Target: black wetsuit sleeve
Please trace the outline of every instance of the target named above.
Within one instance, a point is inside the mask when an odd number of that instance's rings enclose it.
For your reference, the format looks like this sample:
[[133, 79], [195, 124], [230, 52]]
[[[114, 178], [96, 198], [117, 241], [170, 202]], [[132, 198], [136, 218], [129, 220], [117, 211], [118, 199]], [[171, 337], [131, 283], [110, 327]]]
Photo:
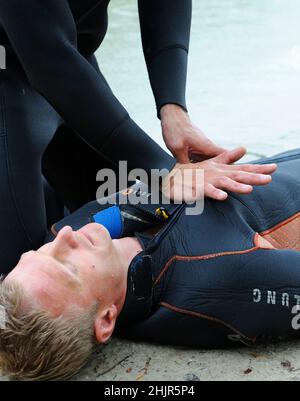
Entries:
[[170, 169], [175, 165], [175, 160], [165, 152], [147, 135], [137, 126], [117, 99], [103, 78], [80, 53], [77, 48], [77, 34], [75, 22], [67, 0], [0, 0], [0, 23], [4, 29], [14, 50], [18, 57], [32, 86], [51, 104], [69, 126], [81, 136], [88, 144], [101, 153], [112, 163], [117, 164], [119, 160], [127, 160], [130, 168], [144, 168], [147, 172], [152, 168], [166, 168]]
[[187, 69], [192, 10], [192, 0], [138, 0], [139, 8], [141, 30], [144, 53], [148, 69], [149, 76], [157, 107], [158, 117], [160, 116], [160, 110], [163, 105], [170, 103], [180, 105], [183, 109], [187, 110], [185, 94], [186, 88]]

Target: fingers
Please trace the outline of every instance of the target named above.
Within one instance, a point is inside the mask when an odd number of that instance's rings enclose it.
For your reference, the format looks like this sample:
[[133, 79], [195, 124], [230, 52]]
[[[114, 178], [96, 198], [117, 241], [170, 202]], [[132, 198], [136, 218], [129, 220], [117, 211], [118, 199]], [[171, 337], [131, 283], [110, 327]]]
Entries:
[[224, 148], [220, 147], [212, 143], [210, 144], [212, 145], [207, 146], [206, 151], [206, 155], [208, 155], [210, 157], [216, 157], [221, 155], [229, 151]]
[[213, 185], [219, 189], [222, 189], [228, 191], [241, 194], [248, 194], [252, 192], [254, 188], [250, 185], [239, 182], [236, 181], [228, 177], [221, 177]]
[[203, 142], [202, 138], [198, 137], [196, 141], [192, 142], [189, 147], [190, 149], [190, 154], [192, 154], [196, 160], [200, 158], [203, 160], [213, 158], [221, 155], [222, 154], [227, 152], [228, 150], [219, 146], [215, 145], [213, 142], [209, 141]]
[[205, 154], [204, 152], [200, 153], [194, 150], [190, 151], [189, 152], [189, 160], [195, 163], [200, 162], [214, 158], [220, 155], [225, 152], [226, 152], [226, 149], [214, 146], [212, 147], [205, 147]]
[[226, 174], [229, 178], [239, 183], [243, 183], [246, 184], [259, 186], [261, 185], [265, 185], [269, 184], [272, 180], [272, 178], [270, 175], [262, 174], [252, 173], [241, 171], [236, 171], [238, 172], [234, 172]]
[[211, 198], [215, 200], [222, 201], [226, 200], [228, 198], [228, 194], [224, 191], [215, 187], [215, 186], [211, 184], [207, 184], [206, 186], [205, 184], [204, 192], [205, 196]]
[[267, 164], [261, 165], [249, 164], [246, 164], [242, 165], [228, 166], [228, 169], [232, 168], [237, 170], [254, 173], [263, 174], [270, 174], [274, 173], [277, 169], [277, 165], [275, 164]]
[[244, 157], [247, 151], [246, 148], [242, 147], [240, 147], [233, 150], [227, 151], [216, 157], [214, 159], [215, 162], [225, 164], [232, 164], [236, 162], [242, 158], [243, 157]]

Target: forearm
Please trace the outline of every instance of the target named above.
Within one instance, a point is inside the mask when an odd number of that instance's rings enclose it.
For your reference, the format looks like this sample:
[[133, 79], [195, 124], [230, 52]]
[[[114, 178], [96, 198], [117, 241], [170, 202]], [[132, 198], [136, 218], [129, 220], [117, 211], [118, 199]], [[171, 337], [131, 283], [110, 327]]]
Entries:
[[[38, 89], [63, 117], [66, 123], [72, 128], [91, 146], [106, 157], [111, 162], [117, 165], [120, 160], [127, 160], [129, 169], [142, 168], [149, 173], [152, 168], [161, 169], [165, 168], [171, 169], [174, 164], [172, 158], [157, 145], [130, 117], [126, 111], [113, 94], [104, 80], [84, 59], [79, 61], [77, 59], [77, 54], [71, 54], [69, 58], [65, 57], [64, 64], [57, 69], [58, 82], [63, 82], [59, 87], [59, 93], [47, 80], [35, 85]], [[66, 67], [70, 65], [74, 66], [70, 73]], [[48, 67], [45, 63], [43, 71], [46, 71]], [[75, 86], [74, 82], [81, 82]], [[77, 69], [75, 66], [77, 61]]]
[[146, 62], [159, 116], [161, 107], [166, 104], [176, 104], [187, 110], [185, 96], [188, 58], [192, 8], [192, 4], [191, 0], [139, 0], [139, 8], [142, 38]]

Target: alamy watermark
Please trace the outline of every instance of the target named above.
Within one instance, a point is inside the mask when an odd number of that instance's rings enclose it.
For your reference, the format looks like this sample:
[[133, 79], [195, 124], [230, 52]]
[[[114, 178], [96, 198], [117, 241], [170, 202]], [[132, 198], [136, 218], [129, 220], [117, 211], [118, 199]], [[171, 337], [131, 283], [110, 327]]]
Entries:
[[[145, 170], [141, 169], [128, 170], [128, 163], [125, 161], [120, 161], [118, 175], [114, 170], [108, 169], [103, 169], [98, 172], [96, 178], [97, 182], [102, 182], [97, 191], [96, 196], [98, 203], [103, 205], [108, 203], [114, 205], [117, 201], [117, 188], [122, 189], [128, 188], [129, 183], [141, 181], [148, 189], [142, 192], [129, 189], [122, 193], [124, 196], [118, 199], [119, 204], [129, 204], [133, 205], [142, 204], [160, 205], [181, 204], [186, 203], [185, 213], [188, 215], [199, 215], [203, 213], [204, 207], [204, 170], [197, 168], [185, 168], [173, 170], [170, 172], [166, 169], [159, 170], [157, 169], [152, 169], [150, 175]], [[108, 198], [107, 193], [111, 195]]]
[[2, 70], [6, 69], [6, 50], [4, 46], [0, 45], [0, 70]]

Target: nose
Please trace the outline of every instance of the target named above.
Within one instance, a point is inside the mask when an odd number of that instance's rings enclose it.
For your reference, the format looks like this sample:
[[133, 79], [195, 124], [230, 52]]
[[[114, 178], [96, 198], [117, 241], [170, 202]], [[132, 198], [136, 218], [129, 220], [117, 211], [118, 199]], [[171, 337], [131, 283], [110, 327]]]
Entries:
[[59, 248], [69, 246], [67, 247], [75, 248], [78, 244], [76, 237], [74, 234], [73, 230], [70, 226], [66, 226], [61, 230], [60, 230], [55, 240], [56, 249]]

